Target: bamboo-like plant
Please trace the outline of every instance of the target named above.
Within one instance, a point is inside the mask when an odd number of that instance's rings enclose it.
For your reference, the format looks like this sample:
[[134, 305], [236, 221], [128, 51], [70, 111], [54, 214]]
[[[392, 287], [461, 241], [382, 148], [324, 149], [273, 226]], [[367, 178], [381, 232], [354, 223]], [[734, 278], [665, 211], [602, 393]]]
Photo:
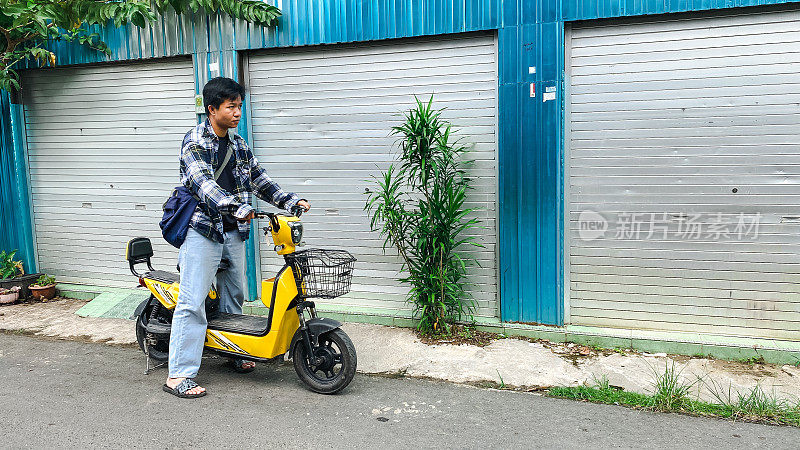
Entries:
[[372, 231], [379, 231], [384, 239], [384, 251], [390, 246], [396, 249], [403, 261], [403, 268], [407, 274], [399, 280], [411, 286], [408, 299], [415, 304], [415, 315], [419, 320], [417, 328], [420, 332], [449, 334], [452, 324], [457, 320], [473, 317], [474, 302], [465, 289], [468, 284], [467, 269], [476, 261], [463, 253], [464, 247], [470, 245], [481, 246], [469, 235], [469, 230], [478, 227], [478, 219], [467, 217], [472, 210], [464, 206], [469, 187], [465, 169], [471, 164], [461, 158], [466, 148], [457, 141], [451, 142], [451, 125], [441, 118], [442, 110], [433, 109], [433, 96], [426, 104], [415, 97], [416, 107], [405, 113], [405, 123], [392, 128], [392, 134], [400, 136], [400, 148], [398, 165], [393, 164], [374, 181], [377, 189], [366, 193], [369, 197], [365, 208], [370, 214]]

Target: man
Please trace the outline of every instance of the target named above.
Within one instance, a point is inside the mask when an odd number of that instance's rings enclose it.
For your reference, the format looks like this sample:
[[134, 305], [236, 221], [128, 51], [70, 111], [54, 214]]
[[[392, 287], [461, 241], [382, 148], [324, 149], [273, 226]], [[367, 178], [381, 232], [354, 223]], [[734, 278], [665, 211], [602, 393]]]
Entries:
[[[310, 205], [295, 194], [282, 191], [260, 166], [243, 138], [228, 131], [237, 127], [241, 116], [244, 88], [233, 79], [219, 77], [208, 81], [203, 90], [204, 103], [209, 119], [188, 132], [183, 139], [180, 161], [181, 182], [201, 200], [192, 218], [186, 238], [179, 251], [179, 263], [181, 270], [180, 291], [173, 317], [169, 348], [169, 374], [163, 390], [183, 398], [192, 398], [206, 395], [206, 390], [192, 381], [199, 369], [205, 340], [207, 320], [203, 303], [216, 276], [221, 312], [241, 314], [244, 297], [244, 242], [249, 234], [250, 221], [254, 216], [254, 210], [250, 203], [252, 193], [272, 204], [288, 211], [296, 205], [309, 209]], [[241, 372], [254, 370], [255, 365], [252, 361], [232, 360], [235, 368]], [[217, 277], [216, 272], [222, 259], [228, 260], [229, 267]], [[224, 168], [216, 180], [214, 171], [224, 164]], [[228, 148], [232, 152], [226, 164], [225, 160]]]

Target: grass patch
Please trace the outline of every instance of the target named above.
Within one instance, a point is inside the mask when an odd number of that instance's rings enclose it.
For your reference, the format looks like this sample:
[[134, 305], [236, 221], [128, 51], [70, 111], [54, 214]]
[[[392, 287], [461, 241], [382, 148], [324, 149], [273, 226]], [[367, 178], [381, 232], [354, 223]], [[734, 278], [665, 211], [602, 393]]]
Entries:
[[602, 388], [581, 386], [575, 387], [556, 387], [549, 390], [547, 395], [551, 397], [564, 398], [589, 402], [619, 405], [635, 408], [650, 408], [652, 403], [650, 397], [644, 394], [623, 391], [611, 388]]
[[780, 398], [773, 392], [766, 392], [758, 385], [746, 392], [734, 391], [730, 385], [726, 388], [722, 385], [711, 380], [703, 383], [716, 400], [716, 404], [724, 411], [725, 416], [730, 418], [751, 421], [756, 420], [770, 423], [791, 425], [800, 427], [800, 401], [793, 403], [786, 399]]
[[[551, 397], [570, 399], [595, 403], [619, 405], [632, 408], [663, 412], [671, 412], [699, 416], [714, 417], [760, 423], [800, 427], [800, 403], [779, 398], [773, 393], [767, 393], [759, 385], [745, 392], [734, 392], [730, 386], [725, 390], [722, 386], [713, 382], [706, 382], [701, 377], [691, 383], [680, 378], [681, 371], [676, 369], [673, 361], [672, 365], [668, 364], [664, 371], [655, 373], [652, 394], [642, 394], [625, 391], [618, 387], [610, 386], [605, 376], [600, 379], [596, 378], [591, 386], [563, 387], [551, 388], [546, 394]], [[715, 403], [696, 400], [689, 397], [690, 392], [697, 383], [703, 383], [709, 390], [717, 401]]]

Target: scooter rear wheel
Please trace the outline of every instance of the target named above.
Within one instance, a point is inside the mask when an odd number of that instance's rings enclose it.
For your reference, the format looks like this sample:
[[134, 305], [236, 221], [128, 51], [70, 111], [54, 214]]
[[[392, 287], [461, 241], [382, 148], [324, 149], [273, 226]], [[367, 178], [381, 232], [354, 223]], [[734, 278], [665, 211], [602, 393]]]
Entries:
[[301, 380], [314, 392], [325, 394], [334, 394], [345, 388], [352, 380], [355, 374], [357, 361], [355, 349], [350, 339], [342, 329], [335, 329], [320, 335], [318, 339], [319, 345], [313, 349], [315, 357], [319, 360], [319, 364], [313, 364], [312, 360], [307, 353], [306, 347], [302, 342], [298, 342], [294, 349], [293, 361], [296, 372]]
[[[163, 308], [156, 304], [153, 298], [150, 303], [140, 314], [136, 321], [136, 334], [137, 342], [141, 350], [145, 353], [154, 361], [162, 362], [168, 360], [169, 346], [169, 339], [162, 336], [154, 336], [149, 339], [145, 327], [150, 319], [154, 317], [159, 317], [163, 315]], [[159, 309], [153, 315], [153, 308]]]

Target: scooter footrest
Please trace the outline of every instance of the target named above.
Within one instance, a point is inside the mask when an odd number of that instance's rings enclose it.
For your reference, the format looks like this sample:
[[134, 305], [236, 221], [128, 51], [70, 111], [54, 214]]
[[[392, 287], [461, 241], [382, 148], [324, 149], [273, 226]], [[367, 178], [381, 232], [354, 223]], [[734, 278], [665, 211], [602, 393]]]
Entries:
[[171, 332], [171, 324], [165, 324], [158, 322], [154, 321], [149, 323], [145, 326], [145, 330], [149, 333], [156, 335], [165, 336], [169, 336]]
[[267, 317], [259, 316], [234, 314], [221, 312], [216, 318], [208, 321], [208, 328], [212, 330], [222, 331], [243, 334], [260, 336], [268, 332], [269, 319]]

